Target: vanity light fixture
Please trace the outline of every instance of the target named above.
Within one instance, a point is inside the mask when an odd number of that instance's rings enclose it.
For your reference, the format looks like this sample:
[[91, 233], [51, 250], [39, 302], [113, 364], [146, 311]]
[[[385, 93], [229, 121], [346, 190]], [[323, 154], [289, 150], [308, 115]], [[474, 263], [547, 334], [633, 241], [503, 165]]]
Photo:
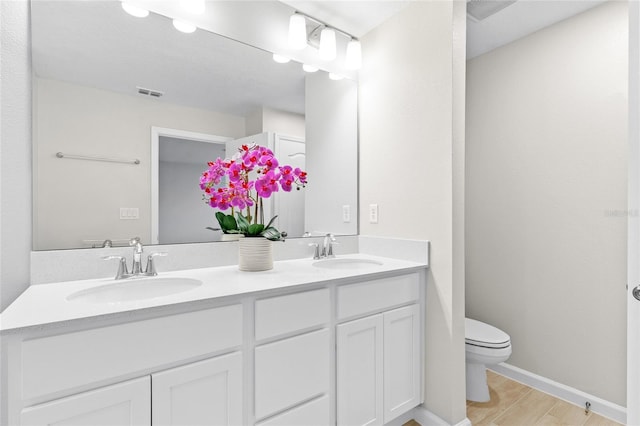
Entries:
[[352, 70], [357, 70], [361, 68], [362, 62], [361, 44], [358, 39], [352, 38], [349, 42], [347, 46], [345, 62], [345, 68]]
[[324, 60], [330, 61], [336, 59], [336, 34], [335, 30], [329, 27], [322, 28], [320, 39], [319, 57]]
[[203, 0], [182, 0], [182, 4], [184, 9], [193, 14], [203, 14], [205, 10], [205, 1]]
[[290, 62], [290, 58], [274, 53], [273, 55], [273, 59], [275, 62], [284, 64]]
[[[331, 61], [335, 59], [337, 55], [337, 33], [349, 40], [347, 46], [345, 58], [345, 68], [352, 70], [357, 70], [361, 68], [362, 57], [361, 48], [361, 43], [353, 36], [339, 29], [330, 26], [323, 22], [303, 13], [297, 11], [290, 16], [289, 23], [288, 44], [290, 49], [304, 49], [307, 45], [318, 49], [320, 59], [327, 61]], [[313, 25], [307, 26], [308, 22]]]
[[303, 64], [303, 66], [302, 67], [305, 72], [311, 73], [315, 72], [319, 70], [319, 68], [315, 66], [307, 64]]
[[289, 26], [288, 41], [290, 49], [300, 50], [304, 49], [307, 45], [307, 38], [306, 21], [305, 16], [301, 14], [296, 12], [290, 17]]
[[145, 9], [135, 6], [125, 1], [121, 1], [121, 5], [124, 11], [131, 15], [135, 17], [142, 18], [146, 17], [149, 15], [149, 11]]
[[173, 19], [173, 25], [177, 30], [182, 32], [185, 33], [193, 33], [197, 28], [195, 25], [182, 21], [175, 19]]

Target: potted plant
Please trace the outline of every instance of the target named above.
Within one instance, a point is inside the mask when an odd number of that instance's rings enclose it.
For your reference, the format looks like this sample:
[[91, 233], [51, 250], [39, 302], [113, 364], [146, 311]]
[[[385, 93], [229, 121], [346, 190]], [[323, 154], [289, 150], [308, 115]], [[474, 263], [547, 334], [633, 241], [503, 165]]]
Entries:
[[[271, 241], [282, 240], [282, 234], [272, 225], [277, 216], [272, 217], [265, 225], [263, 200], [280, 191], [289, 192], [294, 188], [298, 190], [305, 187], [308, 175], [300, 169], [285, 165], [281, 165], [270, 149], [259, 145], [243, 145], [231, 159], [218, 159], [208, 163], [208, 168], [200, 177], [200, 187], [204, 191], [203, 199], [211, 207], [220, 210], [215, 214], [222, 231], [231, 234], [240, 234], [247, 238], [239, 239], [239, 266], [241, 270], [264, 270], [273, 268]], [[231, 216], [221, 212], [231, 209]], [[233, 216], [234, 210], [236, 214], [235, 221]]]

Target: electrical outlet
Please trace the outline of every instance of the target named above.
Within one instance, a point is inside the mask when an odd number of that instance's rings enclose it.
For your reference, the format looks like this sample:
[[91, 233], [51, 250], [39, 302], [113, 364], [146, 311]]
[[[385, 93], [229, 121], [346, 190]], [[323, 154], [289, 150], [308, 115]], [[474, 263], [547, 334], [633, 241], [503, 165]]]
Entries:
[[342, 206], [343, 222], [345, 223], [349, 223], [350, 221], [350, 205], [344, 205]]
[[373, 224], [379, 223], [378, 222], [378, 205], [376, 204], [370, 204], [369, 207], [369, 222]]

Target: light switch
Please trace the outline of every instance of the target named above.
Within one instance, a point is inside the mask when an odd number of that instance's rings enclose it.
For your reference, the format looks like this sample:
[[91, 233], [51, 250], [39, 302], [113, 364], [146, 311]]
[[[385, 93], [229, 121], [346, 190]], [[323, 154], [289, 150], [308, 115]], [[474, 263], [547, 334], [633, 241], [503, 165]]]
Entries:
[[378, 205], [376, 204], [370, 204], [369, 207], [369, 222], [373, 224], [379, 223], [378, 222]]
[[121, 207], [120, 210], [120, 219], [125, 220], [132, 220], [139, 219], [139, 208], [129, 208]]
[[344, 205], [342, 206], [343, 222], [346, 223], [350, 222], [350, 205]]

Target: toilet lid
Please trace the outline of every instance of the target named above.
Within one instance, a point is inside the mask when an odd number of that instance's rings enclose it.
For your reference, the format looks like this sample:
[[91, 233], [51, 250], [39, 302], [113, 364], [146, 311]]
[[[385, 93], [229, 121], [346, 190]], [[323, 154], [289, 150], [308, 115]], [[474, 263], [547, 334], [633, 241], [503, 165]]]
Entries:
[[465, 343], [477, 346], [491, 348], [504, 348], [510, 346], [510, 338], [508, 334], [497, 328], [485, 323], [475, 320], [469, 318], [465, 318]]

